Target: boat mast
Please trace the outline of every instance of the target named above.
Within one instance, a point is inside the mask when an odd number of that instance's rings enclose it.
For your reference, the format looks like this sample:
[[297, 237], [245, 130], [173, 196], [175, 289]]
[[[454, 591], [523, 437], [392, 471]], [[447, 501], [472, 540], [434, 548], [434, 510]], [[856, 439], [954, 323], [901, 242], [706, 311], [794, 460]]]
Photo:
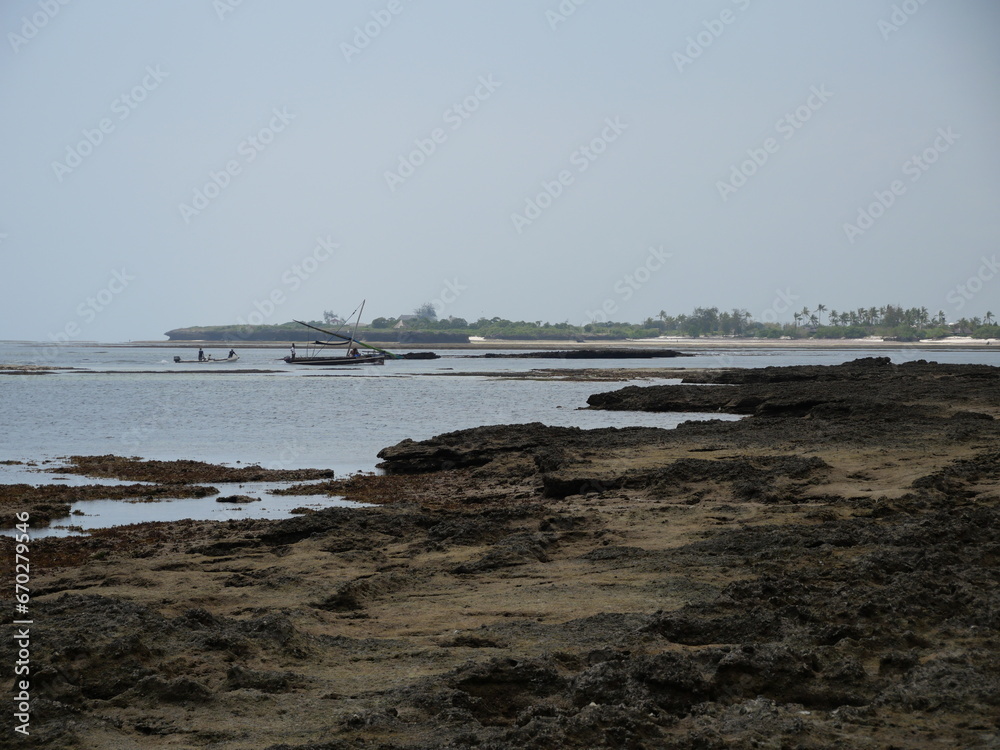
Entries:
[[[350, 342], [351, 338], [345, 335], [317, 327], [303, 321], [293, 320], [295, 322], [325, 335], [341, 339], [346, 342]], [[394, 353], [366, 343], [358, 341], [356, 344], [367, 349], [373, 350], [393, 359], [402, 359], [400, 355]], [[328, 345], [335, 345], [325, 342], [315, 341], [314, 344], [323, 346]]]
[[[358, 316], [355, 323], [354, 329], [351, 336], [350, 348], [354, 348], [354, 342], [357, 329], [360, 323], [360, 320], [366, 300], [363, 300], [360, 307], [358, 312]], [[350, 355], [350, 352], [347, 353]]]

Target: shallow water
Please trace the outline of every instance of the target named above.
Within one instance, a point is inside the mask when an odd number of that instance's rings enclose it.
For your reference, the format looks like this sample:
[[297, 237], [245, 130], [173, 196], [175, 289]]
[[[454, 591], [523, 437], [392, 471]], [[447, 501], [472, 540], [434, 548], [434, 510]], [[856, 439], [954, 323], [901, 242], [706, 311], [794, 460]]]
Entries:
[[[583, 410], [590, 394], [621, 388], [625, 384], [497, 378], [485, 373], [523, 373], [537, 369], [754, 367], [799, 364], [836, 364], [864, 356], [888, 356], [898, 362], [922, 358], [945, 362], [995, 363], [994, 351], [831, 349], [713, 349], [689, 358], [637, 360], [585, 360], [469, 358], [476, 350], [450, 350], [441, 359], [392, 361], [383, 366], [318, 369], [293, 367], [280, 361], [283, 349], [238, 349], [240, 361], [228, 365], [173, 364], [173, 355], [190, 356], [190, 349], [46, 346], [42, 344], [0, 343], [0, 363], [83, 368], [40, 375], [0, 375], [0, 460], [41, 461], [72, 455], [115, 454], [162, 460], [191, 459], [230, 465], [259, 464], [267, 468], [331, 468], [337, 475], [374, 469], [378, 450], [407, 438], [421, 440], [446, 432], [484, 425], [536, 422], [585, 428], [639, 426], [674, 427], [685, 420], [711, 418], [736, 419], [731, 415], [663, 414]], [[257, 502], [236, 513], [238, 517], [257, 517], [266, 507]], [[194, 512], [185, 500], [164, 504], [180, 512]], [[12, 478], [14, 470], [0, 472], [3, 484], [26, 480]], [[213, 500], [209, 499], [212, 514], [222, 513]], [[207, 351], [222, 357], [227, 349]]]
[[[317, 510], [329, 507], [366, 507], [365, 504], [348, 501], [341, 497], [328, 497], [320, 495], [273, 495], [272, 490], [310, 482], [265, 482], [221, 483], [199, 483], [199, 485], [216, 487], [220, 493], [204, 498], [158, 498], [154, 501], [97, 499], [71, 502], [69, 516], [53, 520], [46, 528], [32, 528], [31, 537], [36, 538], [55, 536], [83, 535], [90, 530], [112, 526], [184, 519], [221, 521], [250, 518], [281, 519], [295, 515], [292, 511], [302, 508]], [[86, 485], [118, 486], [123, 485], [153, 485], [149, 482], [90, 477], [57, 471], [66, 463], [58, 459], [26, 464], [0, 464], [0, 484], [57, 485], [71, 487]], [[218, 498], [234, 495], [255, 498], [255, 502], [242, 503], [218, 502]], [[18, 532], [14, 529], [0, 529], [0, 535], [15, 536]]]
[[[77, 347], [0, 343], [0, 363], [37, 363], [85, 369], [41, 375], [0, 375], [0, 459], [41, 460], [75, 454], [116, 454], [168, 460], [186, 458], [218, 463], [257, 463], [268, 468], [330, 468], [339, 473], [374, 469], [378, 451], [403, 439], [425, 439], [440, 433], [482, 425], [531, 422], [587, 428], [637, 425], [669, 428], [701, 415], [584, 411], [589, 394], [621, 388], [622, 383], [540, 381], [486, 377], [485, 373], [524, 373], [536, 369], [638, 367], [686, 368], [840, 363], [862, 356], [889, 356], [895, 361], [924, 358], [945, 362], [992, 362], [1000, 358], [994, 351], [810, 349], [716, 349], [688, 358], [637, 360], [485, 359], [467, 357], [476, 350], [449, 350], [441, 359], [392, 361], [383, 366], [317, 369], [292, 367], [280, 361], [283, 349], [239, 349], [241, 360], [234, 364], [178, 365], [170, 361], [175, 353], [188, 356], [190, 349]], [[249, 369], [269, 369], [273, 372], [240, 372]]]
[[[293, 510], [304, 508], [315, 510], [331, 507], [367, 507], [363, 504], [347, 501], [340, 497], [328, 497], [316, 495], [269, 495], [269, 490], [286, 486], [278, 483], [248, 483], [240, 484], [216, 483], [212, 485], [220, 490], [220, 494], [205, 498], [166, 498], [153, 501], [93, 500], [73, 502], [69, 517], [54, 520], [47, 529], [34, 529], [31, 535], [35, 538], [83, 534], [90, 530], [118, 525], [170, 521], [182, 519], [224, 521], [250, 518], [261, 519], [281, 519], [291, 517]], [[257, 498], [257, 502], [247, 503], [218, 502], [216, 498], [240, 495]], [[0, 533], [14, 535], [15, 530], [5, 530]], [[90, 479], [89, 483], [107, 483]]]
[[[572, 361], [468, 358], [462, 351], [436, 360], [393, 361], [383, 366], [327, 369], [297, 368], [276, 360], [281, 349], [241, 350], [237, 364], [179, 365], [167, 360], [171, 352], [155, 348], [118, 348], [58, 347], [58, 365], [86, 369], [41, 375], [0, 375], [0, 412], [9, 428], [0, 435], [0, 459], [37, 460], [75, 454], [118, 454], [160, 459], [189, 458], [217, 463], [258, 463], [268, 468], [331, 468], [339, 474], [375, 468], [378, 450], [406, 438], [423, 439], [445, 432], [482, 425], [541, 421], [550, 425], [592, 427], [644, 425], [669, 428], [696, 415], [595, 412], [581, 410], [592, 393], [619, 388], [621, 383], [560, 382], [486, 377], [484, 373], [521, 373], [540, 368], [671, 366], [694, 359]], [[29, 364], [39, 352], [31, 346], [0, 345], [0, 362]], [[264, 368], [272, 372], [241, 372]]]

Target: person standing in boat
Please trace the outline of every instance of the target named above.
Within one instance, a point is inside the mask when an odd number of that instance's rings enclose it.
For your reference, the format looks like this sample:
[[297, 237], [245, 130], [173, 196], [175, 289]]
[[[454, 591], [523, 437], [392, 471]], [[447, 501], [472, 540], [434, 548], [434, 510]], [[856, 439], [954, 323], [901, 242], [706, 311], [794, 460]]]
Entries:
[[236, 353], [234, 349], [231, 349], [228, 355], [227, 356], [228, 358], [232, 358], [236, 356]]
[[198, 361], [203, 361], [205, 360], [205, 356], [202, 348], [200, 346], [198, 353]]
[[294, 360], [296, 357], [296, 348], [294, 343], [291, 344], [290, 359]]

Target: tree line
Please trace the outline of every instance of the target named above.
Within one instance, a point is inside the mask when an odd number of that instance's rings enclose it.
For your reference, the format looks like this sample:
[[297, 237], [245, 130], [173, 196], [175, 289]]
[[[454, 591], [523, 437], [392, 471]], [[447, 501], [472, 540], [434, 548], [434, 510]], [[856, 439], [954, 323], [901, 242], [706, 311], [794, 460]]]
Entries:
[[[433, 306], [428, 303], [419, 307], [403, 322], [406, 327], [416, 329], [461, 331], [488, 338], [526, 339], [579, 337], [588, 338], [646, 338], [664, 336], [719, 336], [757, 338], [860, 338], [871, 336], [907, 340], [962, 335], [984, 338], [1000, 337], [1000, 326], [991, 310], [982, 317], [964, 317], [951, 323], [942, 309], [932, 314], [927, 307], [905, 307], [893, 304], [839, 311], [821, 303], [811, 309], [807, 306], [792, 313], [792, 322], [758, 320], [746, 309], [721, 310], [717, 307], [697, 307], [688, 314], [670, 315], [664, 310], [640, 323], [597, 321], [577, 326], [567, 322], [515, 321], [497, 317], [483, 318], [470, 322], [462, 318], [437, 319]], [[370, 323], [373, 328], [387, 328], [396, 325], [400, 319], [377, 318]]]
[[994, 314], [990, 310], [982, 317], [963, 318], [949, 323], [946, 313], [940, 310], [933, 314], [925, 307], [905, 308], [899, 305], [872, 306], [842, 311], [818, 303], [813, 310], [806, 306], [792, 314], [792, 323], [756, 321], [746, 309], [719, 312], [719, 308], [697, 308], [689, 315], [670, 316], [662, 310], [656, 319], [647, 319], [646, 324], [692, 336], [707, 335], [770, 337], [860, 338], [867, 336], [880, 336], [905, 340], [924, 338], [939, 338], [951, 335], [967, 335], [985, 338], [997, 336], [1000, 331]]
[[[438, 319], [433, 306], [427, 303], [402, 320], [400, 331], [448, 332], [454, 336], [471, 336], [503, 340], [568, 340], [590, 341], [653, 338], [663, 336], [693, 337], [714, 336], [745, 338], [861, 338], [872, 336], [904, 341], [960, 335], [978, 338], [1000, 338], [1000, 326], [991, 310], [981, 317], [964, 317], [950, 323], [942, 310], [933, 314], [925, 307], [904, 308], [898, 304], [839, 311], [818, 303], [812, 310], [807, 306], [793, 313], [791, 322], [757, 320], [744, 308], [721, 310], [717, 307], [697, 307], [688, 314], [670, 315], [663, 310], [639, 323], [606, 321], [595, 321], [581, 325], [484, 317], [471, 321], [457, 317]], [[280, 340], [310, 340], [316, 334], [290, 322], [278, 325], [193, 327], [166, 332], [171, 339]], [[401, 322], [401, 318], [379, 317], [358, 328], [360, 337], [365, 331], [379, 334], [378, 340], [389, 340], [387, 336]], [[344, 326], [345, 320], [331, 311], [324, 311], [322, 321], [312, 321], [315, 325]]]

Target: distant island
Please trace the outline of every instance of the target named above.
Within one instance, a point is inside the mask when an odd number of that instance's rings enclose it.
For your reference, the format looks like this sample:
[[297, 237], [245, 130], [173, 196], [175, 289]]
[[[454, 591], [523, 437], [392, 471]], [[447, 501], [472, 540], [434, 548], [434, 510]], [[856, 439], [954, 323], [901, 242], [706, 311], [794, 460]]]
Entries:
[[[987, 339], [1000, 337], [1000, 327], [992, 311], [982, 317], [963, 318], [949, 322], [943, 310], [931, 316], [927, 308], [906, 308], [890, 305], [839, 312], [822, 304], [794, 312], [792, 323], [758, 321], [745, 309], [722, 311], [717, 307], [697, 307], [689, 314], [669, 315], [664, 311], [639, 323], [595, 321], [582, 325], [536, 321], [512, 321], [498, 317], [481, 318], [474, 322], [454, 317], [439, 319], [431, 305], [425, 303], [412, 314], [391, 318], [380, 317], [357, 327], [358, 340], [376, 343], [427, 343], [468, 344], [472, 338], [496, 341], [574, 341], [591, 343], [664, 337], [686, 337], [719, 336], [747, 339], [853, 339], [876, 337], [896, 341], [912, 341], [959, 336]], [[164, 334], [172, 341], [209, 341], [232, 342], [265, 341], [312, 341], [318, 334], [294, 322], [272, 325], [242, 325], [202, 326], [173, 329]], [[327, 311], [320, 321], [307, 321], [314, 325], [344, 332], [349, 330], [339, 316]]]

